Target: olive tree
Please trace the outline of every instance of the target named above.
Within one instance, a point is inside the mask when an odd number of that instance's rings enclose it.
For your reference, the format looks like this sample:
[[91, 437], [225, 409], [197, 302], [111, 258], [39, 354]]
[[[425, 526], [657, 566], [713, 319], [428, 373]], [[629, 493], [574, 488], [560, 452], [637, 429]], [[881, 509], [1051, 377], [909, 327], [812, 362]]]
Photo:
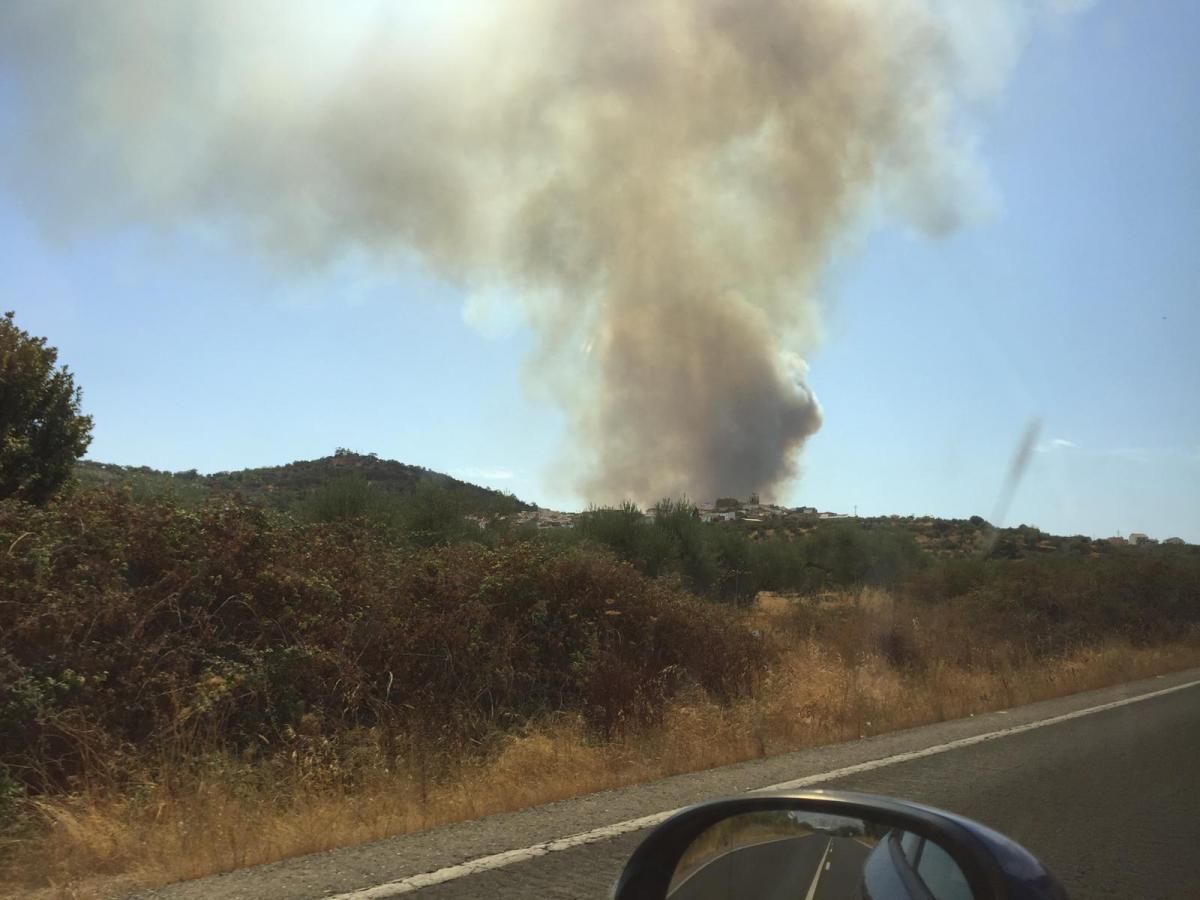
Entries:
[[13, 312], [7, 312], [0, 320], [0, 499], [14, 497], [38, 504], [43, 503], [70, 479], [75, 462], [85, 451], [91, 441], [92, 419], [80, 412], [81, 392], [66, 366], [57, 367], [57, 348], [48, 346], [45, 338], [34, 337], [16, 326]]

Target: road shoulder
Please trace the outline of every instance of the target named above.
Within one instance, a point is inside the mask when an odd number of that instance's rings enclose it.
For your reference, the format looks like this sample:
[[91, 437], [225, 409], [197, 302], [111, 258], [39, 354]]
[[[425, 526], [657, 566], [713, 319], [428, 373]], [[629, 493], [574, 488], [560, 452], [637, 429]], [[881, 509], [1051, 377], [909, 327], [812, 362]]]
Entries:
[[312, 898], [353, 891], [460, 864], [472, 860], [658, 814], [705, 799], [789, 782], [1009, 729], [1200, 680], [1200, 668], [1187, 671], [1076, 694], [1019, 707], [876, 736], [847, 743], [818, 747], [589, 795], [421, 832], [223, 874], [134, 895], [175, 900], [198, 898]]

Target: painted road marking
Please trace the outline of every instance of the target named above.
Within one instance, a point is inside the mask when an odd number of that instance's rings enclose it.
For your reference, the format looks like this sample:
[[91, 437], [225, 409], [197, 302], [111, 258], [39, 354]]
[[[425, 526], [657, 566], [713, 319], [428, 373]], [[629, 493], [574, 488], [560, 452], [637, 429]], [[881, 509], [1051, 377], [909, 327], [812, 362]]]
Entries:
[[[400, 879], [373, 887], [331, 896], [325, 900], [381, 900], [488, 871], [531, 860], [548, 854], [608, 840], [632, 832], [656, 826], [680, 811], [683, 807], [621, 822], [534, 845], [477, 858], [461, 864]], [[1010, 736], [1155, 698], [1200, 685], [1200, 679], [1151, 692], [1004, 729], [959, 739], [919, 750], [906, 752], [756, 789], [760, 791], [781, 791], [797, 789]]]
[[829, 855], [833, 845], [832, 838], [828, 840], [827, 845], [815, 872], [814, 877], [806, 894], [805, 900], [814, 900], [820, 879], [824, 871], [829, 870], [829, 863], [825, 861]]
[[906, 752], [827, 772], [779, 783], [754, 790], [761, 791], [787, 791], [809, 786], [822, 782], [935, 755], [970, 746], [1030, 731], [1153, 698], [1200, 685], [1200, 679], [1133, 697], [1107, 703], [1008, 728], [956, 740], [915, 751]]

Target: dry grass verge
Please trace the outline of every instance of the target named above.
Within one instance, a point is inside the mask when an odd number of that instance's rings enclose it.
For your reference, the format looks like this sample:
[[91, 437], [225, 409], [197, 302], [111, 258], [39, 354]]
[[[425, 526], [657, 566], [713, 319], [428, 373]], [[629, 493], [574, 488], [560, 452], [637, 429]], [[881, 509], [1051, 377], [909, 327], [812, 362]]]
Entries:
[[[784, 648], [753, 698], [722, 705], [697, 695], [679, 697], [661, 724], [602, 741], [576, 716], [562, 717], [508, 738], [486, 762], [459, 763], [434, 776], [419, 770], [388, 770], [385, 754], [364, 735], [360, 754], [379, 763], [361, 766], [352, 785], [320, 770], [320, 756], [295, 759], [293, 769], [266, 777], [231, 758], [214, 759], [204, 770], [165, 767], [138, 790], [117, 795], [96, 787], [68, 799], [41, 800], [36, 804], [46, 828], [11, 851], [8, 881], [0, 890], [14, 896], [95, 897], [319, 851], [685, 772], [1026, 703], [1200, 665], [1200, 644], [1193, 641], [1146, 647], [1115, 640], [1051, 658], [1022, 657], [1019, 650], [993, 656], [988, 666], [965, 665], [932, 653], [932, 639], [918, 630], [907, 637], [923, 664], [898, 663], [885, 651], [899, 619], [914, 627], [885, 594], [867, 593], [828, 599], [856, 612], [840, 620], [839, 633], [797, 635], [810, 620], [785, 603], [757, 613], [753, 624]], [[866, 650], [848, 655], [852, 640]]]

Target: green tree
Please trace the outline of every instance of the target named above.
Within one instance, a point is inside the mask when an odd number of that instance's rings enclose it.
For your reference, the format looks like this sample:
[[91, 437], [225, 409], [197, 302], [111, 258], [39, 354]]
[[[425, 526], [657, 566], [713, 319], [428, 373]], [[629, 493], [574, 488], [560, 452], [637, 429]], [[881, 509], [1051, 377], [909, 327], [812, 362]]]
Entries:
[[83, 455], [91, 441], [92, 419], [80, 412], [81, 393], [67, 367], [57, 368], [57, 349], [47, 345], [45, 338], [36, 338], [16, 326], [11, 310], [0, 319], [0, 498], [15, 497], [41, 505], [70, 479], [75, 462]]
[[655, 527], [670, 539], [678, 566], [678, 570], [692, 590], [697, 593], [706, 593], [715, 583], [718, 573], [718, 565], [712, 548], [706, 539], [709, 533], [701, 521], [697, 508], [687, 497], [675, 499], [668, 498], [659, 502], [655, 508]]
[[745, 532], [736, 527], [714, 527], [709, 533], [709, 541], [716, 558], [718, 570], [718, 594], [723, 599], [730, 599], [739, 603], [751, 599], [755, 593], [751, 543]]
[[592, 507], [580, 516], [577, 527], [584, 538], [607, 547], [623, 560], [637, 564], [640, 560], [644, 534], [648, 529], [645, 518], [633, 501], [626, 501], [618, 507]]
[[677, 555], [675, 542], [672, 536], [662, 529], [655, 527], [632, 501], [625, 501], [618, 507], [593, 507], [581, 515], [575, 530], [581, 538], [607, 547], [621, 559], [635, 565], [643, 574], [654, 577], [664, 573]]
[[396, 513], [399, 526], [412, 544], [422, 547], [446, 546], [470, 539], [477, 539], [479, 535], [478, 526], [468, 522], [465, 517], [465, 509], [461, 496], [446, 488], [424, 481], [417, 485], [416, 489], [400, 501]]
[[365, 478], [357, 474], [350, 474], [333, 478], [313, 491], [304, 505], [307, 517], [314, 521], [326, 523], [349, 521], [367, 516], [372, 510], [373, 498], [370, 486]]

